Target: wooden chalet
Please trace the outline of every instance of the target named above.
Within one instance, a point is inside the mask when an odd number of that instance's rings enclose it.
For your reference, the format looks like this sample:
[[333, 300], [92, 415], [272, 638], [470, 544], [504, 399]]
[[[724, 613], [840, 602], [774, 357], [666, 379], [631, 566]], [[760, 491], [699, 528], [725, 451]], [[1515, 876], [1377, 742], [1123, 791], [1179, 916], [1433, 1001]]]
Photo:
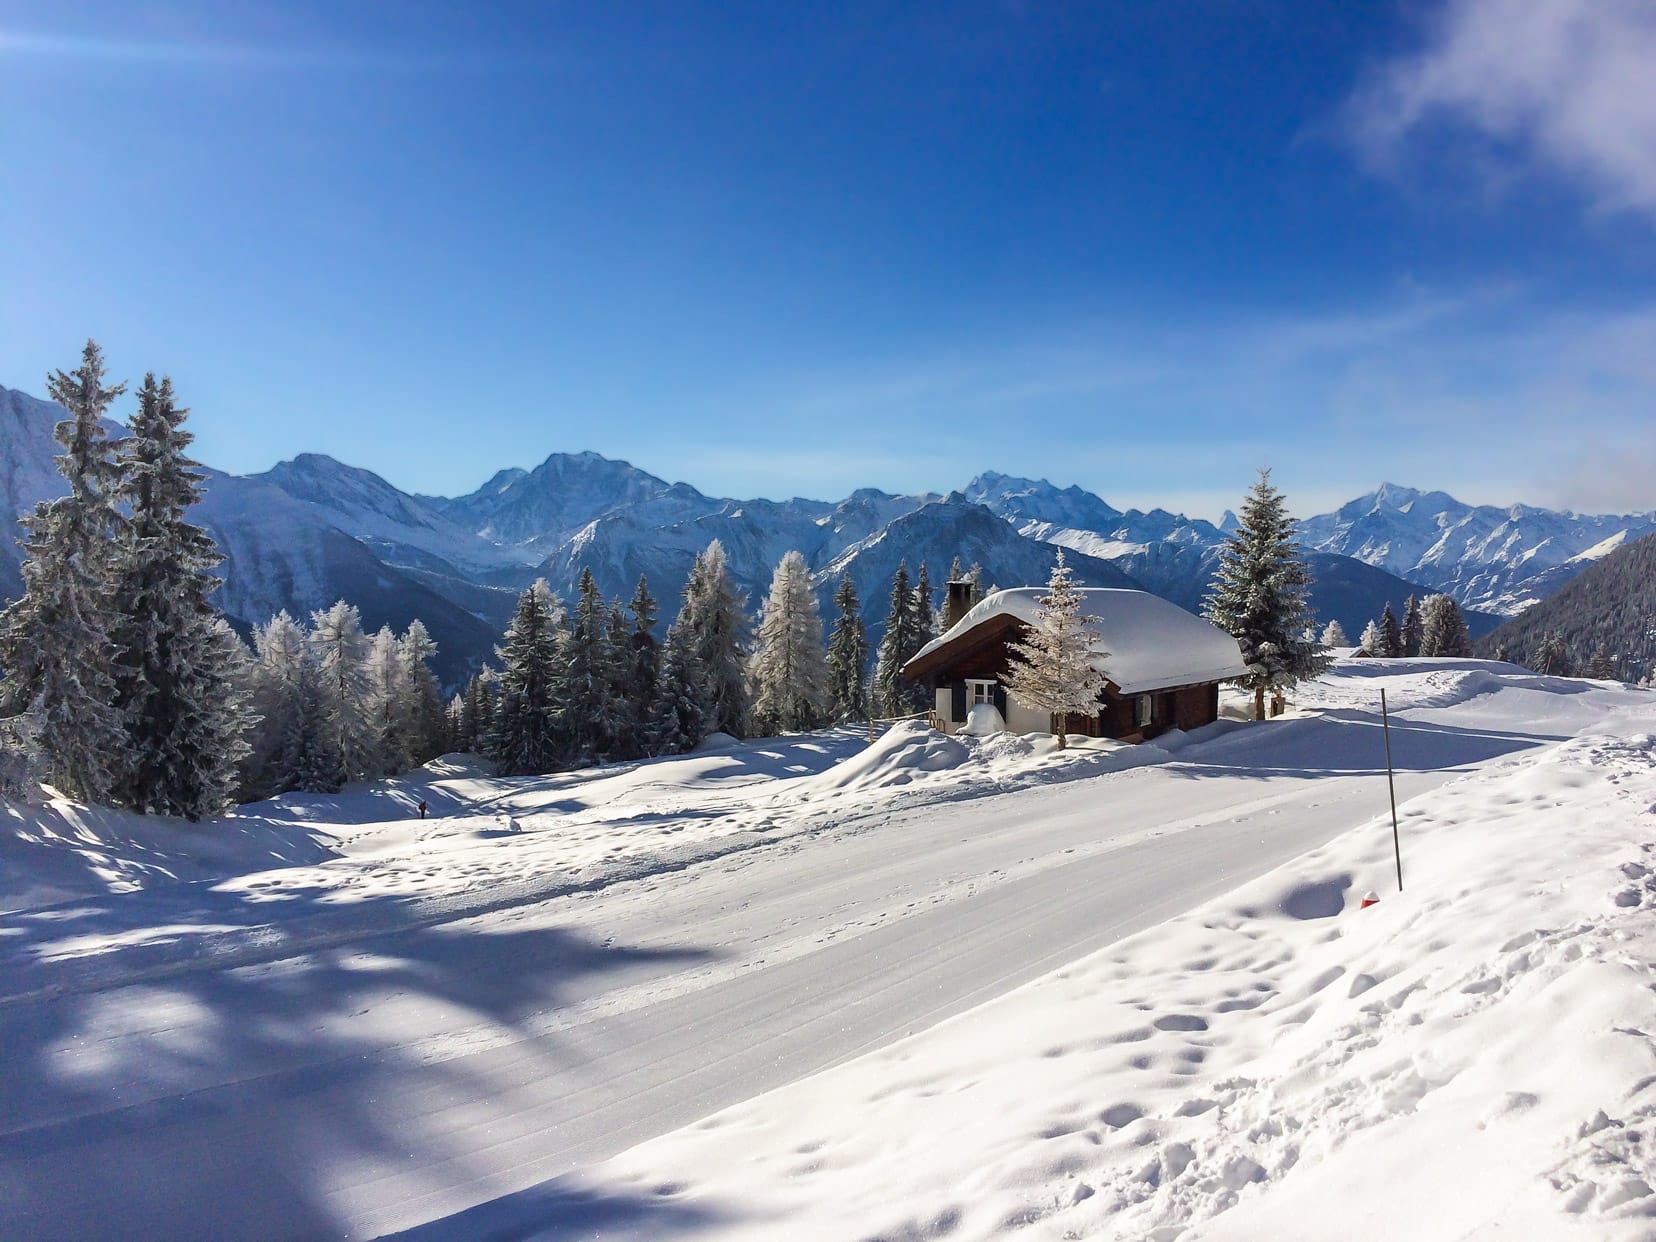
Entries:
[[[1095, 619], [1095, 666], [1109, 678], [1094, 715], [1070, 715], [1065, 732], [1140, 742], [1173, 728], [1190, 730], [1218, 719], [1218, 684], [1246, 673], [1236, 640], [1213, 624], [1166, 600], [1141, 590], [1081, 588], [1082, 613]], [[947, 632], [927, 645], [904, 666], [904, 677], [925, 683], [935, 694], [935, 722], [948, 733], [961, 729], [975, 706], [993, 706], [1006, 730], [1019, 733], [1051, 731], [1049, 714], [1019, 702], [1005, 687], [1010, 642], [1020, 638], [1035, 617], [1044, 588], [1020, 588], [994, 592], [967, 611]]]

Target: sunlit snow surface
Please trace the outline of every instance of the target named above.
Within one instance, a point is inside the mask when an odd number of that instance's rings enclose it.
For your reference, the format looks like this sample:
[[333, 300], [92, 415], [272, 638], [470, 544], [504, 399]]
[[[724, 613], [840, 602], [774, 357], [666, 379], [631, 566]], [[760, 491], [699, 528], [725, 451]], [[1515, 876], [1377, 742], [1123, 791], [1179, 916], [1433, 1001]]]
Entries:
[[[869, 748], [856, 731], [710, 747], [683, 758], [534, 780], [494, 780], [461, 760], [333, 797], [288, 797], [193, 827], [73, 807], [0, 809], [0, 1230], [3, 1237], [557, 1237], [1648, 1238], [1656, 1221], [1650, 1134], [1655, 1115], [1656, 705], [1651, 694], [1468, 661], [1346, 661], [1278, 721], [1220, 724], [1138, 748], [1096, 742], [1060, 753], [1044, 738], [949, 739], [909, 725]], [[1406, 891], [1396, 892], [1377, 709], [1381, 686], [1393, 705]]]

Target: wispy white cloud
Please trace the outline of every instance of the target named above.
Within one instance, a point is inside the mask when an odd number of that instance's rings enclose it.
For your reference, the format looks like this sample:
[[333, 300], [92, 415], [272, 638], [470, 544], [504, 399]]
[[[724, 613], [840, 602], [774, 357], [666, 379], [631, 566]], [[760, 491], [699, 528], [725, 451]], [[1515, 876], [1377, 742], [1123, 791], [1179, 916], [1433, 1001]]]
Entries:
[[1541, 165], [1578, 181], [1602, 207], [1656, 214], [1656, 5], [1650, 0], [1450, 0], [1428, 25], [1422, 47], [1376, 68], [1355, 91], [1345, 112], [1349, 133], [1372, 168], [1395, 171], [1406, 167], [1430, 135], [1462, 138], [1456, 157], [1462, 164], [1510, 176], [1517, 162]]

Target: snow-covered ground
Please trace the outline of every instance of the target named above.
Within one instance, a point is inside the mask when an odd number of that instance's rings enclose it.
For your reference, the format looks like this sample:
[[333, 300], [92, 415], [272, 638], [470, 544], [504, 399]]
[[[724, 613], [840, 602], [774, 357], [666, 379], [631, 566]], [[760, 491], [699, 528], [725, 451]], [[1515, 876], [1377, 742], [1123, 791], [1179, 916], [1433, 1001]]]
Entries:
[[[193, 828], [53, 804], [0, 814], [0, 1237], [66, 1237], [673, 1236], [798, 1237], [1650, 1237], [1656, 1214], [1649, 1132], [1655, 1108], [1656, 701], [1647, 693], [1467, 661], [1348, 661], [1276, 722], [1220, 724], [1144, 748], [1097, 744], [1059, 753], [1045, 740], [949, 738], [904, 726], [870, 748], [853, 732], [719, 746], [679, 759], [531, 780], [493, 780], [457, 760], [332, 798], [284, 798]], [[1381, 686], [1392, 700], [1407, 889], [1395, 892], [1377, 711]]]

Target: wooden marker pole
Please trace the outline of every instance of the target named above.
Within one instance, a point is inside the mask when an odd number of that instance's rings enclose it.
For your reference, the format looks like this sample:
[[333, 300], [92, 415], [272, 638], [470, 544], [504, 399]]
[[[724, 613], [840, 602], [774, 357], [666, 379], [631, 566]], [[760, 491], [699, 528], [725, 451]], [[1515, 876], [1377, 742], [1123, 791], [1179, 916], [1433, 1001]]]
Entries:
[[1385, 689], [1381, 689], [1381, 704], [1390, 801], [1397, 875], [1399, 892], [1403, 892], [1403, 883], [1395, 792], [1395, 786], [1392, 755], [1389, 732], [1389, 714], [1387, 708]]

